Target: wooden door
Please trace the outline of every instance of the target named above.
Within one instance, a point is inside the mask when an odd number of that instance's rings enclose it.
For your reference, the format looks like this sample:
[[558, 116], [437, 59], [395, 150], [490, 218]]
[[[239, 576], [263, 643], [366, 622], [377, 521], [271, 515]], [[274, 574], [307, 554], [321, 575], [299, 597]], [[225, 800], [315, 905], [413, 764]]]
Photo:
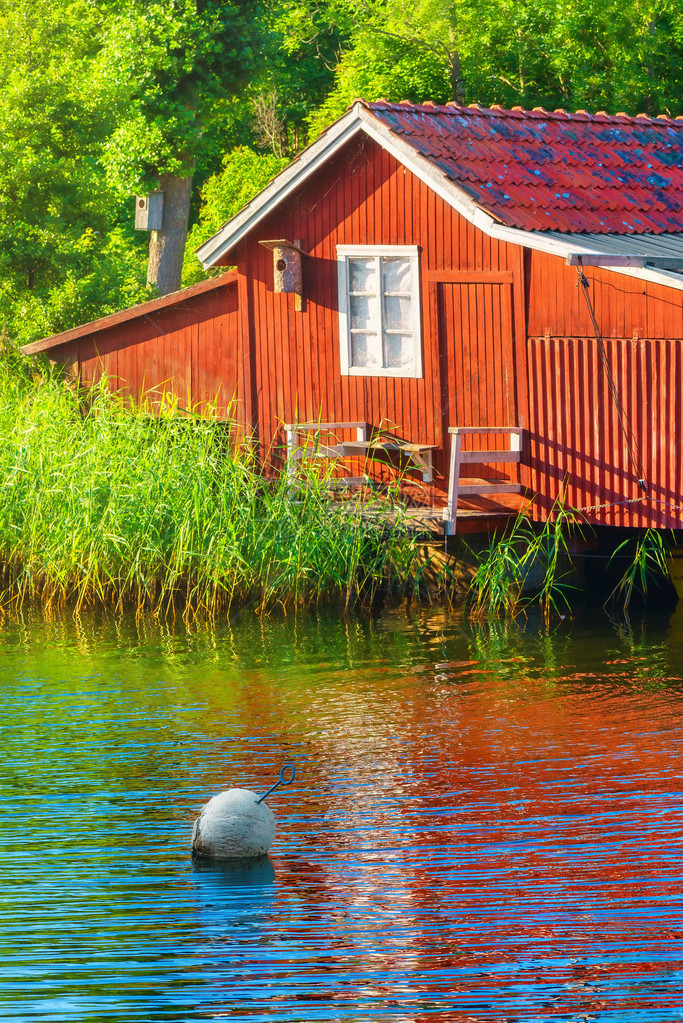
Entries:
[[[441, 399], [444, 445], [448, 449], [449, 427], [518, 426], [512, 307], [512, 274], [498, 273], [454, 273], [448, 280], [435, 281], [437, 318], [441, 364]], [[506, 447], [509, 439], [500, 433], [468, 437], [466, 447], [481, 450]], [[478, 476], [500, 475], [484, 468]], [[516, 470], [511, 465], [512, 474], [516, 480]]]

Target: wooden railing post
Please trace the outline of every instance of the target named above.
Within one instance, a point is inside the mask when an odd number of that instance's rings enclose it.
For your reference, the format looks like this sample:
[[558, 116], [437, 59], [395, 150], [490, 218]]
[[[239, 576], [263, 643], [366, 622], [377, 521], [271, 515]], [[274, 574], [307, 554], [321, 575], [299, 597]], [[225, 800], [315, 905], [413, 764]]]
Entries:
[[444, 512], [445, 524], [444, 528], [445, 534], [449, 536], [455, 533], [456, 526], [459, 486], [462, 440], [461, 433], [456, 429], [451, 431], [451, 440], [449, 474], [449, 484], [447, 506]]
[[287, 475], [292, 479], [294, 475], [294, 467], [295, 455], [297, 444], [297, 424], [285, 424], [284, 428], [286, 441], [286, 469]]

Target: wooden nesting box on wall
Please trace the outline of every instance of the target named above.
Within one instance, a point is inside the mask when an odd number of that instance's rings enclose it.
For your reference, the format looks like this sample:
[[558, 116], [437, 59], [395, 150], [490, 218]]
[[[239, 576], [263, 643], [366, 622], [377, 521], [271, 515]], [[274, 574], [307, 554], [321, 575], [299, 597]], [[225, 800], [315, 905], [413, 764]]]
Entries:
[[291, 242], [285, 239], [259, 241], [261, 245], [272, 250], [273, 254], [273, 290], [277, 293], [294, 293], [297, 297], [294, 307], [300, 311], [303, 292], [302, 271], [302, 258], [305, 254], [300, 246], [300, 241]]

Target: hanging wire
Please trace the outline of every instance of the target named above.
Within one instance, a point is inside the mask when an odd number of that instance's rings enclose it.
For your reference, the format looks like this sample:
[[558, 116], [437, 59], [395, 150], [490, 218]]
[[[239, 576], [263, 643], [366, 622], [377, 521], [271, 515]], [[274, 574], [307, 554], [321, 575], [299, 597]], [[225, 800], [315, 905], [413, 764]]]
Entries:
[[634, 432], [625, 411], [612, 373], [602, 335], [595, 314], [589, 291], [590, 283], [584, 272], [583, 267], [580, 263], [577, 268], [578, 274], [578, 283], [584, 296], [594, 330], [600, 356], [607, 379], [613, 402], [616, 409], [620, 425], [627, 447], [630, 460], [640, 487], [644, 494], [648, 494], [648, 486], [645, 476], [640, 452]]

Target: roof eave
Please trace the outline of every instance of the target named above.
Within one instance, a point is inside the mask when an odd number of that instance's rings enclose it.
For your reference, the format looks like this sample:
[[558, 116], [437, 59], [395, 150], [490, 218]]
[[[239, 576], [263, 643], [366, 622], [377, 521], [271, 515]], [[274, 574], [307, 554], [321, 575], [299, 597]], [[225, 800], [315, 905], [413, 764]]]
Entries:
[[20, 349], [23, 355], [34, 355], [116, 326], [125, 322], [153, 314], [218, 288], [236, 283], [237, 277], [235, 271], [228, 271], [219, 276], [208, 279], [191, 286], [105, 316], [24, 346]]
[[[529, 231], [494, 223], [487, 233], [499, 240], [517, 244], [534, 250], [541, 251], [564, 258], [581, 255], [599, 255], [602, 250], [595, 244], [582, 244], [578, 235], [566, 241], [550, 237], [539, 231]], [[683, 276], [672, 271], [647, 267], [617, 266], [606, 264], [600, 268], [657, 284], [683, 290]]]
[[[376, 117], [362, 102], [357, 101], [346, 114], [333, 125], [284, 170], [235, 217], [225, 224], [223, 228], [196, 251], [206, 268], [218, 262], [285, 198], [308, 178], [332, 155], [361, 130], [390, 153], [472, 224], [491, 237], [563, 257], [573, 254], [594, 254], [600, 250], [573, 240], [567, 243], [549, 237], [542, 231], [525, 230], [508, 226], [478, 204], [440, 169]], [[611, 271], [683, 290], [683, 277], [671, 271], [640, 267], [604, 266]]]

